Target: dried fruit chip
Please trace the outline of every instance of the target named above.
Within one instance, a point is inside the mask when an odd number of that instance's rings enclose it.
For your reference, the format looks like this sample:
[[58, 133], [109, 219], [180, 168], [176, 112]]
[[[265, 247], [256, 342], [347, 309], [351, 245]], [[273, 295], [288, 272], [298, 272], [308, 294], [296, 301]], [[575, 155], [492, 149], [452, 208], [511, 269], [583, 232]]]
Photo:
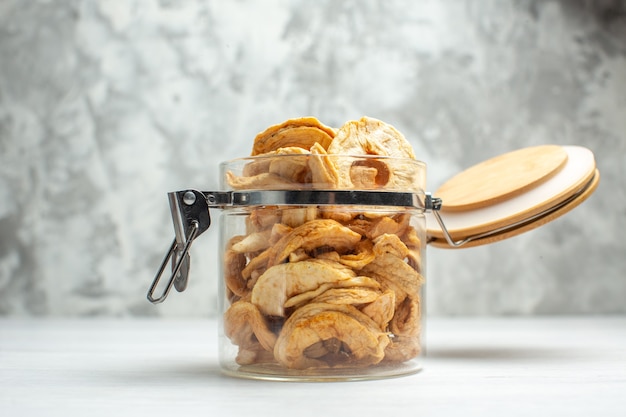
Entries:
[[280, 263], [289, 257], [290, 254], [300, 248], [307, 250], [312, 250], [323, 246], [331, 248], [339, 252], [344, 252], [354, 248], [357, 243], [361, 240], [361, 235], [333, 220], [325, 219], [316, 219], [308, 222], [294, 229], [288, 234], [282, 238], [271, 248], [268, 262], [268, 266], [272, 266]]
[[274, 347], [275, 358], [285, 367], [299, 369], [350, 366], [369, 366], [380, 362], [384, 356], [384, 350], [389, 343], [389, 338], [372, 319], [351, 305], [337, 305], [322, 303], [311, 303], [300, 308], [286, 321]]
[[346, 155], [369, 155], [390, 156], [394, 157], [415, 159], [414, 152], [410, 144], [401, 133], [392, 126], [379, 120], [367, 117], [363, 117], [359, 120], [346, 122], [338, 131], [335, 137], [327, 150], [329, 154]]
[[306, 149], [310, 149], [315, 143], [319, 143], [325, 149], [328, 147], [335, 135], [335, 130], [323, 124], [314, 117], [302, 117], [304, 118], [290, 119], [280, 124], [272, 126], [260, 133], [255, 138], [251, 155], [254, 156], [267, 153], [285, 147], [292, 147], [294, 146]]
[[339, 183], [339, 174], [336, 167], [335, 157], [329, 156], [325, 149], [320, 144], [316, 144], [311, 147], [311, 155], [309, 161], [309, 166], [311, 173], [311, 181], [313, 185], [313, 188], [322, 189], [335, 189]]
[[360, 274], [371, 277], [381, 282], [384, 288], [389, 288], [395, 292], [397, 302], [401, 303], [408, 297], [418, 294], [422, 283], [423, 279], [413, 268], [401, 259], [392, 254], [387, 253], [377, 257], [360, 271]]
[[388, 324], [394, 315], [395, 309], [395, 292], [388, 289], [381, 295], [371, 303], [363, 308], [361, 311], [375, 321], [383, 331], [387, 328]]
[[364, 117], [359, 120], [345, 123], [338, 131], [328, 149], [328, 154], [345, 155], [359, 155], [370, 156], [359, 161], [343, 158], [337, 158], [337, 168], [340, 180], [338, 186], [342, 188], [362, 188], [366, 189], [383, 188], [390, 190], [410, 190], [415, 188], [414, 167], [397, 161], [383, 158], [370, 158], [374, 156], [415, 159], [412, 147], [403, 135], [392, 126], [376, 119]]
[[224, 332], [234, 343], [244, 348], [251, 348], [258, 344], [268, 351], [272, 351], [276, 341], [276, 335], [269, 329], [265, 320], [255, 305], [251, 303], [243, 301], [237, 301], [231, 305], [224, 315]]
[[274, 189], [296, 189], [300, 188], [300, 184], [273, 173], [263, 173], [253, 176], [248, 177], [244, 176], [235, 176], [232, 172], [227, 172], [226, 174], [229, 186], [236, 190], [251, 190]]
[[355, 273], [350, 269], [340, 264], [329, 261], [311, 259], [299, 262], [279, 264], [268, 268], [258, 279], [252, 291], [251, 300], [260, 310], [264, 314], [272, 316], [284, 316], [284, 306], [287, 299], [296, 295], [313, 290], [326, 283], [334, 283], [354, 277]]
[[299, 307], [319, 296], [330, 289], [337, 288], [361, 288], [375, 290], [379, 290], [381, 287], [379, 282], [371, 278], [360, 276], [351, 278], [322, 284], [317, 288], [313, 290], [301, 293], [289, 298], [284, 304], [284, 308]]
[[366, 288], [353, 287], [351, 288], [330, 288], [318, 296], [314, 297], [310, 302], [317, 303], [340, 304], [358, 305], [371, 303], [380, 297], [381, 293], [378, 291]]
[[269, 247], [269, 239], [271, 235], [272, 230], [268, 229], [260, 232], [252, 233], [244, 237], [238, 242], [232, 245], [232, 250], [237, 253], [245, 253], [254, 252], [266, 249]]

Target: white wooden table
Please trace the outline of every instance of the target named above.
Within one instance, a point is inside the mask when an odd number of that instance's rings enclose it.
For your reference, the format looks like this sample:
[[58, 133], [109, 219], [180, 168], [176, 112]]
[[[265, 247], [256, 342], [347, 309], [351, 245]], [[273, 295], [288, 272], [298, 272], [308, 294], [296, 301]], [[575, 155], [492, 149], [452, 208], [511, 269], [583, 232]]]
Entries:
[[507, 416], [626, 416], [626, 317], [512, 318], [430, 318], [427, 323], [427, 353], [422, 372], [412, 376], [376, 381], [318, 383], [252, 381], [221, 376], [217, 361], [216, 322], [212, 320], [103, 319], [0, 319], [0, 416], [189, 416], [193, 415], [212, 416], [452, 416], [456, 415]]

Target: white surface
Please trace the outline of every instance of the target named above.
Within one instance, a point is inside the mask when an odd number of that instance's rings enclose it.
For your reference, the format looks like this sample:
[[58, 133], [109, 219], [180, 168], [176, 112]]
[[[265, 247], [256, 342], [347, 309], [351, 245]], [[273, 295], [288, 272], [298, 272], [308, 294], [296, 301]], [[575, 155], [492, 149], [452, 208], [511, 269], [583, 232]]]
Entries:
[[424, 371], [412, 376], [379, 381], [320, 383], [295, 383], [240, 380], [219, 375], [216, 353], [216, 325], [215, 321], [101, 320], [0, 320], [0, 416], [116, 416], [120, 415], [217, 416], [331, 416], [406, 415], [557, 416], [564, 415], [623, 416], [626, 405], [626, 317], [600, 318], [534, 318], [430, 319], [427, 326], [428, 350]]

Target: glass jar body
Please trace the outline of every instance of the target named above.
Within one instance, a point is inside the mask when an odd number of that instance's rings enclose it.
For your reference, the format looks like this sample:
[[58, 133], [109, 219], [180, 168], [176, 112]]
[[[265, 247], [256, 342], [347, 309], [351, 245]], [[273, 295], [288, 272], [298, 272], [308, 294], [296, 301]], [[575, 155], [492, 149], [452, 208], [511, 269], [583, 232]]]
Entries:
[[226, 374], [243, 377], [267, 379], [333, 380], [384, 378], [417, 372], [420, 368], [423, 293], [425, 274], [425, 222], [423, 213], [413, 209], [387, 207], [381, 208], [350, 206], [263, 206], [224, 210], [220, 219], [220, 238], [221, 258], [219, 351], [221, 367]]

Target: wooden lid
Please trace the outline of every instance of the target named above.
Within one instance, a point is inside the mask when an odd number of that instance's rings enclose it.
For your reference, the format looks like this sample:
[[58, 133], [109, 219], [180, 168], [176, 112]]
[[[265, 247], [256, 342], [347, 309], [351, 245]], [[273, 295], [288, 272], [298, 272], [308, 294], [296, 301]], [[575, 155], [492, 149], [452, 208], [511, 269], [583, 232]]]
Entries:
[[566, 164], [568, 156], [566, 152], [561, 146], [551, 145], [544, 145], [535, 147], [525, 148], [489, 159], [462, 172], [446, 182], [436, 191], [436, 196], [445, 202], [443, 210], [456, 212], [485, 207], [504, 201], [509, 198], [519, 195], [551, 178]]
[[[442, 208], [439, 213], [453, 241], [472, 239], [461, 247], [469, 247], [490, 243], [514, 236], [542, 225], [567, 212], [585, 200], [596, 189], [599, 179], [593, 153], [585, 147], [546, 145], [518, 150], [491, 159], [462, 172], [444, 184], [433, 196], [442, 199]], [[435, 246], [451, 248], [432, 213], [427, 213], [429, 243]]]

